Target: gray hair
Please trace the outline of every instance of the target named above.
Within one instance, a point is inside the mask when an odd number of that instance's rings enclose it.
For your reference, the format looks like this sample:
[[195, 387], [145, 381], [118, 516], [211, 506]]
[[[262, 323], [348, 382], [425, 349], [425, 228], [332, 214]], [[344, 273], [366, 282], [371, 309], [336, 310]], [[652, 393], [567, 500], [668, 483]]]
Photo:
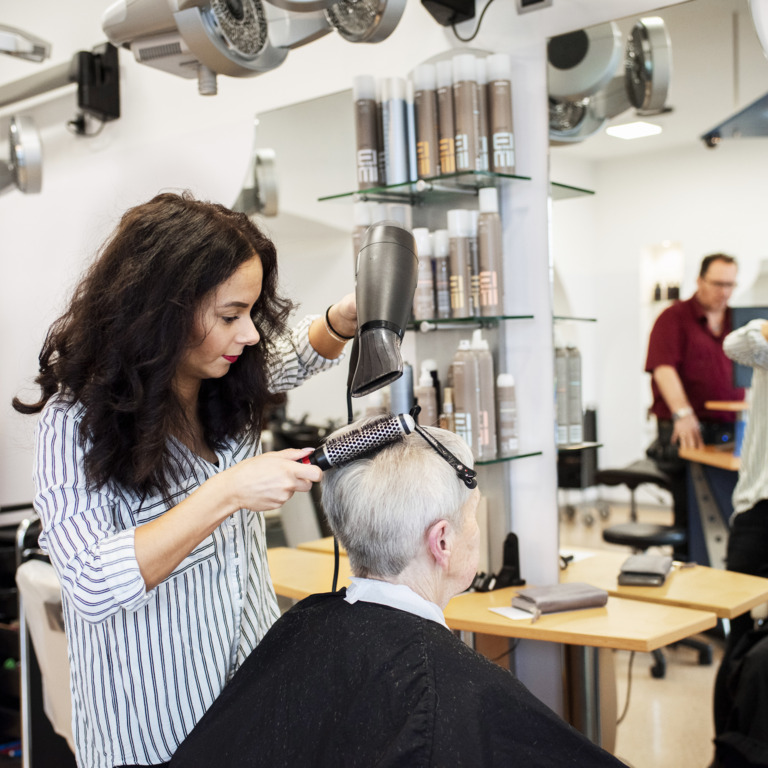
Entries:
[[[443, 518], [459, 529], [463, 522], [463, 508], [472, 492], [457, 475], [455, 471], [420, 435], [412, 433], [387, 446], [374, 455], [355, 460], [346, 465], [325, 471], [321, 482], [323, 507], [332, 531], [347, 552], [353, 573], [360, 577], [395, 577], [415, 558], [425, 541], [425, 533], [432, 524]], [[469, 468], [473, 466], [473, 456], [466, 442], [454, 433], [434, 427], [424, 428]], [[362, 420], [333, 433], [333, 438], [352, 428], [361, 428], [368, 420]]]

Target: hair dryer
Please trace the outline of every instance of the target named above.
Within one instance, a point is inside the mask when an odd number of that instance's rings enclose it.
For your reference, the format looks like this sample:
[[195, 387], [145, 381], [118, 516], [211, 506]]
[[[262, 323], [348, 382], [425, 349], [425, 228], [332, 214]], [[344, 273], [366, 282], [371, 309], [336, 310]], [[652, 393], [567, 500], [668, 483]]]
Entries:
[[415, 424], [413, 417], [408, 414], [382, 417], [374, 420], [357, 429], [352, 429], [334, 438], [328, 440], [311, 454], [302, 459], [301, 463], [318, 465], [323, 471], [357, 459], [399, 439], [402, 435], [409, 434], [414, 430]]
[[356, 276], [356, 295], [358, 326], [350, 357], [348, 387], [352, 397], [360, 397], [387, 385], [401, 376], [403, 368], [400, 345], [412, 308], [417, 281], [418, 261], [414, 237], [410, 231], [394, 221], [381, 221], [370, 226], [364, 237], [357, 261]]

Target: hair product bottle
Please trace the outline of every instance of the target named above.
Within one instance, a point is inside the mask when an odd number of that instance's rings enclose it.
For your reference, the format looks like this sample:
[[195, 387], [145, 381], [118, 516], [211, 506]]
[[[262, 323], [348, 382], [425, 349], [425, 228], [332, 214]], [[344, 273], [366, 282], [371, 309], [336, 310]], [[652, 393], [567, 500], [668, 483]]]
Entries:
[[470, 288], [470, 312], [472, 316], [480, 316], [480, 292], [478, 232], [479, 214], [478, 210], [468, 210], [469, 232], [470, 266], [470, 273], [471, 277]]
[[476, 79], [476, 57], [471, 54], [461, 54], [453, 57], [453, 91], [454, 99], [456, 171], [460, 172], [477, 170], [478, 150], [478, 85]]
[[518, 451], [518, 431], [515, 385], [513, 375], [508, 373], [502, 373], [497, 376], [496, 386], [497, 420], [499, 458], [505, 458], [515, 455]]
[[435, 66], [431, 64], [421, 64], [415, 68], [413, 75], [415, 116], [416, 124], [416, 142], [417, 170], [418, 178], [427, 178], [436, 176], [440, 174], [438, 147], [438, 121]]
[[354, 225], [352, 235], [353, 259], [353, 274], [357, 274], [357, 262], [364, 235], [368, 228], [372, 223], [372, 210], [369, 203], [362, 201], [358, 201], [353, 204], [353, 217]]
[[482, 171], [488, 171], [490, 167], [489, 155], [488, 128], [487, 79], [487, 68], [486, 59], [482, 57], [476, 57], [476, 79], [478, 86], [478, 147], [477, 170]]
[[442, 395], [441, 388], [441, 384], [438, 373], [438, 368], [436, 360], [430, 358], [422, 361], [421, 367], [429, 372], [431, 376], [436, 395], [436, 400], [439, 407], [442, 402], [441, 395]]
[[408, 413], [414, 405], [414, 395], [413, 368], [409, 363], [403, 362], [403, 374], [389, 385], [389, 395], [391, 412], [395, 414]]
[[567, 354], [565, 348], [556, 342], [555, 356], [556, 413], [556, 445], [567, 445], [569, 428], [568, 411], [568, 385]]
[[447, 229], [441, 229], [434, 232], [432, 236], [433, 254], [435, 269], [435, 289], [436, 315], [438, 319], [451, 319], [450, 264], [450, 237]]
[[476, 427], [477, 450], [476, 459], [481, 460], [494, 460], [497, 456], [496, 400], [495, 395], [495, 379], [493, 361], [487, 340], [483, 338], [481, 329], [477, 329], [473, 333], [471, 348], [477, 359], [478, 372], [476, 393], [477, 401], [476, 411], [477, 415]]
[[405, 80], [406, 94], [406, 111], [407, 135], [406, 140], [408, 159], [408, 175], [410, 181], [415, 181], [419, 178], [418, 173], [417, 148], [416, 139], [416, 124], [414, 94], [414, 86], [412, 80]]
[[479, 315], [488, 317], [502, 315], [502, 304], [501, 293], [502, 279], [501, 270], [503, 262], [501, 221], [498, 211], [498, 192], [493, 186], [479, 189], [478, 246], [479, 272]]
[[506, 174], [515, 174], [515, 153], [511, 85], [511, 57], [504, 53], [489, 55], [486, 60], [488, 81], [487, 90], [488, 102], [490, 171]]
[[468, 211], [463, 209], [451, 209], [447, 213], [450, 253], [450, 287], [451, 317], [458, 318], [471, 317], [470, 295], [471, 281], [471, 260], [469, 242], [469, 235], [470, 227]]
[[444, 387], [443, 394], [442, 413], [440, 417], [440, 426], [443, 428], [452, 432], [456, 432], [455, 415], [455, 410], [453, 398], [453, 387]]
[[450, 60], [445, 60], [436, 63], [437, 98], [438, 110], [439, 159], [440, 173], [444, 175], [455, 173], [456, 169], [455, 148], [455, 127], [453, 93], [452, 87], [453, 83], [452, 64]]
[[436, 393], [433, 383], [433, 379], [428, 369], [422, 367], [418, 385], [415, 390], [416, 401], [421, 408], [418, 418], [418, 423], [423, 426], [437, 426], [439, 418]]
[[355, 115], [357, 183], [359, 189], [368, 189], [380, 185], [378, 158], [379, 136], [379, 121], [375, 77], [368, 75], [361, 75], [353, 77], [353, 94]]
[[471, 348], [471, 343], [468, 338], [460, 341], [451, 364], [452, 369], [455, 428], [456, 433], [463, 438], [472, 450], [476, 459], [479, 452], [478, 447], [477, 428], [478, 416], [477, 412], [478, 370], [478, 359]]
[[416, 228], [412, 230], [416, 245], [418, 260], [418, 277], [413, 306], [413, 315], [415, 320], [430, 319], [435, 318], [435, 298], [433, 274], [431, 237], [428, 228]]
[[583, 442], [583, 416], [582, 393], [581, 358], [578, 348], [570, 344], [566, 347], [568, 394], [568, 444], [578, 444]]
[[394, 77], [384, 79], [382, 83], [382, 115], [384, 144], [386, 185], [405, 183], [410, 180], [410, 175], [408, 149], [408, 125], [406, 95], [406, 84], [403, 78]]

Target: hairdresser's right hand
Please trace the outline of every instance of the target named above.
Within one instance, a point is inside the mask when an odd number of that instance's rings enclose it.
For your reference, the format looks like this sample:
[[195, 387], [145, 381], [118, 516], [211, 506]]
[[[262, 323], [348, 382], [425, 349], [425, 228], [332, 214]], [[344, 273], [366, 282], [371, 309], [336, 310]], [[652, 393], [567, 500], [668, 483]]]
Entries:
[[303, 464], [298, 461], [313, 452], [311, 448], [289, 449], [265, 453], [245, 460], [216, 476], [226, 481], [227, 492], [230, 496], [236, 509], [250, 509], [256, 511], [266, 511], [276, 509], [289, 500], [296, 491], [306, 492], [310, 490], [313, 482], [319, 482], [322, 477], [322, 471], [319, 467], [309, 464]]

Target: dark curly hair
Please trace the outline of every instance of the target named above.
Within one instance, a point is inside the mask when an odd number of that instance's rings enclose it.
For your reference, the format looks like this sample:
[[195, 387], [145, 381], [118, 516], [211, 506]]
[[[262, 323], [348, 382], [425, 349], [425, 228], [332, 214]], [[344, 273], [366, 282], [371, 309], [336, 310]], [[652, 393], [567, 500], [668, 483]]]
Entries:
[[190, 435], [190, 427], [172, 383], [193, 329], [196, 314], [207, 297], [256, 254], [263, 268], [262, 292], [251, 313], [261, 338], [260, 344], [246, 346], [238, 362], [223, 378], [203, 380], [199, 397], [199, 414], [207, 444], [218, 449], [231, 438], [258, 438], [266, 407], [283, 399], [268, 390], [268, 369], [276, 352], [271, 340], [284, 334], [293, 303], [277, 294], [277, 262], [275, 246], [243, 213], [236, 213], [223, 206], [194, 199], [189, 192], [159, 194], [150, 201], [129, 209], [76, 289], [66, 312], [51, 325], [39, 357], [40, 400], [28, 404], [14, 397], [13, 408], [24, 414], [39, 413], [51, 397], [60, 393], [84, 406], [79, 438], [85, 449], [85, 471], [90, 486], [97, 487], [116, 482], [139, 493], [169, 493], [170, 484], [180, 481], [168, 450], [169, 437]]

